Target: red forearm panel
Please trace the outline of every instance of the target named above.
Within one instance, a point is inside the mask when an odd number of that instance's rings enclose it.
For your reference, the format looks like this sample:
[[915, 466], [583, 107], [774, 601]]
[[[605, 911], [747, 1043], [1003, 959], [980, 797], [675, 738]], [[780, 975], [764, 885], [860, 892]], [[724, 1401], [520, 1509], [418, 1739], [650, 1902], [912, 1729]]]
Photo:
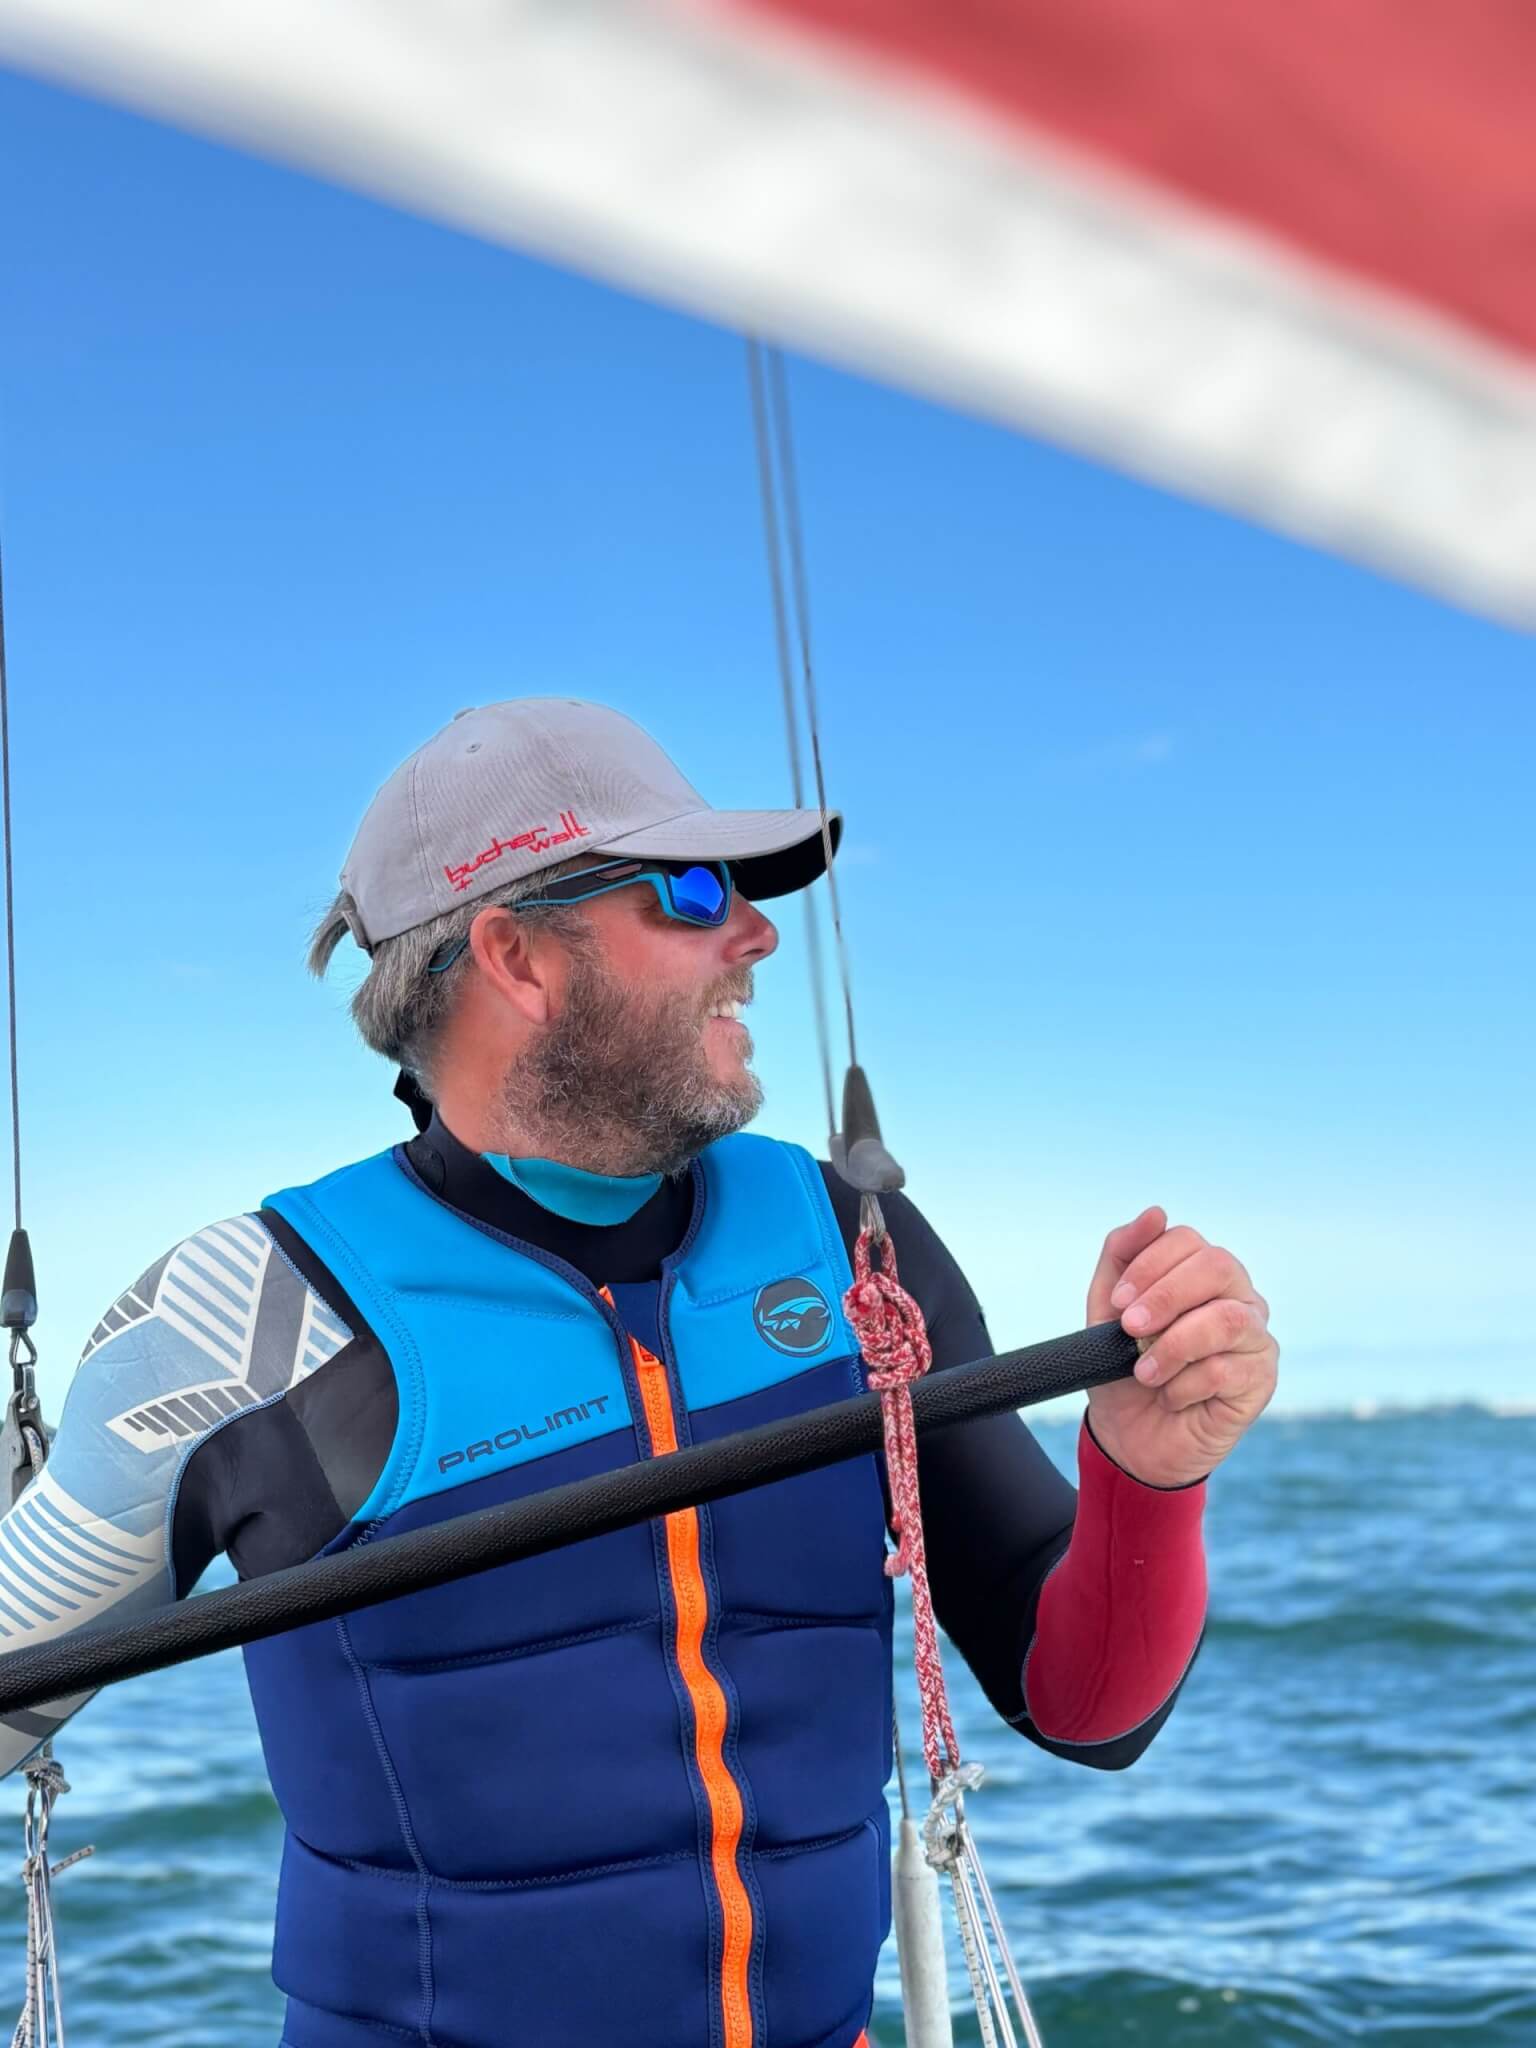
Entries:
[[1041, 1590], [1036, 1631], [1024, 1663], [1024, 1694], [1030, 1717], [1039, 1732], [1054, 1741], [1089, 1744], [1125, 1735], [1152, 1715], [1177, 1685], [1197, 1645], [1205, 1614], [1207, 1581], [1201, 1528], [1207, 1483], [1170, 1491], [1146, 1486], [1116, 1466], [1098, 1446], [1084, 1422], [1079, 1441], [1079, 1501], [1070, 1547]]

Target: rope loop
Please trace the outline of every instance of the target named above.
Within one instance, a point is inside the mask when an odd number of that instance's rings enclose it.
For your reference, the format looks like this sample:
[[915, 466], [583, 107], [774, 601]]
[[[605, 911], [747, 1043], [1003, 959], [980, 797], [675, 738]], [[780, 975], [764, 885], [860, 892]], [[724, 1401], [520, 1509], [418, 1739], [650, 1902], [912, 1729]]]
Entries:
[[884, 1567], [890, 1577], [900, 1576], [911, 1571], [913, 1547], [922, 1543], [915, 1437], [909, 1389], [932, 1365], [932, 1349], [920, 1307], [901, 1285], [893, 1240], [881, 1233], [879, 1266], [874, 1263], [874, 1232], [866, 1225], [855, 1243], [855, 1279], [844, 1300], [845, 1312], [858, 1337], [870, 1388], [880, 1394], [897, 1548]]
[[[911, 1577], [915, 1666], [921, 1705], [924, 1754], [931, 1778], [936, 1782], [960, 1766], [960, 1756], [944, 1680], [926, 1565], [911, 1388], [931, 1367], [932, 1350], [921, 1308], [901, 1285], [894, 1242], [866, 1211], [855, 1247], [853, 1283], [844, 1296], [843, 1307], [865, 1360], [867, 1383], [880, 1397], [895, 1549], [885, 1562], [886, 1575]], [[873, 1257], [878, 1240], [879, 1264]]]
[[69, 1792], [70, 1788], [61, 1765], [50, 1749], [46, 1749], [24, 1767], [24, 1776], [28, 1786], [50, 1803]]
[[926, 1861], [937, 1871], [946, 1872], [956, 1866], [965, 1844], [964, 1792], [978, 1788], [984, 1780], [984, 1767], [971, 1761], [949, 1772], [934, 1786], [932, 1803], [921, 1829]]
[[868, 1370], [868, 1385], [878, 1392], [922, 1378], [932, 1364], [932, 1349], [922, 1312], [913, 1297], [901, 1286], [894, 1243], [887, 1234], [880, 1239], [881, 1264], [874, 1264], [874, 1233], [867, 1228], [860, 1233], [855, 1249], [855, 1278], [844, 1305], [858, 1336]]
[[47, 1746], [24, 1767], [27, 1795], [24, 1822], [25, 1855], [20, 1874], [28, 1899], [25, 2001], [12, 2037], [11, 2048], [63, 2048], [65, 2040], [51, 1881], [94, 1852], [88, 1845], [50, 1866], [49, 1837], [54, 1802], [70, 1790], [62, 1768]]

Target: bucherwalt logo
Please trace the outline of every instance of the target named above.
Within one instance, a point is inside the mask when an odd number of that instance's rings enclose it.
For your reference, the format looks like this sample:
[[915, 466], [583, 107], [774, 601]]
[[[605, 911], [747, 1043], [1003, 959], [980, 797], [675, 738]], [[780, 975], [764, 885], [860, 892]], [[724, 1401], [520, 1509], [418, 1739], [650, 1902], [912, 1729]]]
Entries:
[[590, 835], [589, 829], [581, 824], [572, 810], [559, 813], [559, 830], [551, 831], [544, 825], [536, 826], [506, 841], [496, 837], [489, 846], [465, 863], [445, 865], [445, 874], [454, 890], [463, 890], [478, 870], [507, 853], [527, 850], [542, 853]]

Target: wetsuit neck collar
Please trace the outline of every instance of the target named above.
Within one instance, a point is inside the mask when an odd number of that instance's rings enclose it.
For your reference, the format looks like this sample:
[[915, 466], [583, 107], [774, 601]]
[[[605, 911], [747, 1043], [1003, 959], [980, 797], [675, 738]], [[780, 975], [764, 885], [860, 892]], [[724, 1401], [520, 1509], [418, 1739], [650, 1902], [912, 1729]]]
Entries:
[[549, 1212], [575, 1222], [608, 1226], [628, 1220], [659, 1190], [663, 1177], [658, 1173], [628, 1177], [597, 1174], [568, 1164], [535, 1157], [514, 1158], [504, 1154], [485, 1153], [481, 1156], [505, 1179]]
[[502, 1234], [556, 1255], [599, 1285], [655, 1279], [662, 1263], [683, 1241], [694, 1202], [695, 1173], [665, 1180], [624, 1219], [605, 1224], [570, 1219], [548, 1207], [495, 1167], [484, 1154], [461, 1143], [428, 1105], [422, 1130], [403, 1149], [406, 1162], [427, 1191], [458, 1211]]

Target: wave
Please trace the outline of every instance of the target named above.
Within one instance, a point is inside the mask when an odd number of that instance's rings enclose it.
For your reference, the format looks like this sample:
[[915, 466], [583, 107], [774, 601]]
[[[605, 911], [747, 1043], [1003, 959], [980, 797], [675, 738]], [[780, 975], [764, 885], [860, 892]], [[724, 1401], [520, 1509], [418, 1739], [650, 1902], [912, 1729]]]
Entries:
[[[1499, 1984], [1424, 1987], [1364, 1973], [1306, 1978], [1200, 1981], [1129, 1969], [1037, 1979], [1030, 1991], [1043, 2036], [1052, 2043], [1095, 2045], [1122, 2039], [1185, 2048], [1337, 2048], [1343, 2042], [1370, 2042], [1376, 2048], [1428, 2038], [1477, 2040], [1485, 2048], [1513, 2048], [1532, 2039], [1525, 2027], [1536, 2022], [1536, 1994]], [[902, 2039], [899, 2018], [881, 2003], [876, 2009], [871, 2048], [884, 2048]], [[955, 2048], [971, 2048], [982, 2040], [972, 2014], [956, 2012]]]
[[1528, 1651], [1530, 1638], [1459, 1618], [1368, 1609], [1335, 1609], [1323, 1612], [1299, 1610], [1289, 1615], [1274, 1617], [1226, 1612], [1213, 1605], [1207, 1632], [1209, 1641], [1272, 1640], [1293, 1635], [1304, 1639], [1308, 1654], [1346, 1647], [1368, 1647], [1380, 1650], [1395, 1645], [1414, 1649], [1471, 1648]]
[[1455, 1401], [1430, 1401], [1419, 1403], [1363, 1400], [1344, 1405], [1313, 1408], [1273, 1407], [1258, 1419], [1261, 1425], [1307, 1422], [1374, 1422], [1532, 1419], [1536, 1417], [1536, 1403], [1460, 1399]]
[[[1527, 1420], [1536, 1418], [1536, 1402], [1460, 1399], [1454, 1401], [1382, 1402], [1370, 1400], [1316, 1407], [1273, 1405], [1259, 1417], [1255, 1426], [1264, 1429], [1299, 1423], [1352, 1423], [1477, 1420]], [[1081, 1420], [1081, 1412], [1053, 1402], [1043, 1407], [1022, 1410], [1032, 1429], [1077, 1429]]]

